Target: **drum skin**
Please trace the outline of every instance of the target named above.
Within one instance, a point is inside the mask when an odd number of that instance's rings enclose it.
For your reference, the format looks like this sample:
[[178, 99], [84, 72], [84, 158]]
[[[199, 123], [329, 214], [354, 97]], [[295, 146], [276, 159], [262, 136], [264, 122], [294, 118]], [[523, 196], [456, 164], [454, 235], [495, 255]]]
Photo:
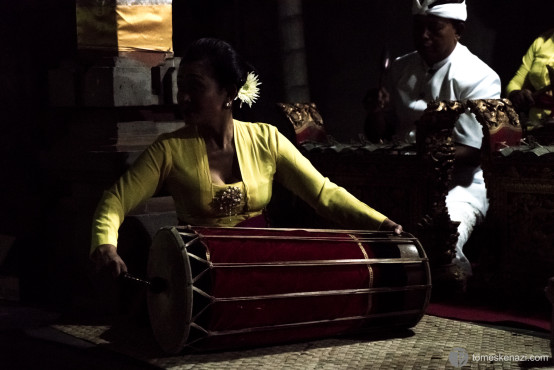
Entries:
[[274, 344], [365, 331], [412, 327], [422, 318], [429, 301], [431, 286], [428, 260], [418, 240], [409, 234], [398, 236], [388, 232], [373, 232], [337, 230], [226, 228], [189, 227], [162, 227], [154, 237], [148, 261], [148, 277], [165, 279], [168, 287], [161, 293], [148, 292], [148, 308], [154, 336], [162, 349], [169, 353], [178, 353], [185, 349], [214, 350]]

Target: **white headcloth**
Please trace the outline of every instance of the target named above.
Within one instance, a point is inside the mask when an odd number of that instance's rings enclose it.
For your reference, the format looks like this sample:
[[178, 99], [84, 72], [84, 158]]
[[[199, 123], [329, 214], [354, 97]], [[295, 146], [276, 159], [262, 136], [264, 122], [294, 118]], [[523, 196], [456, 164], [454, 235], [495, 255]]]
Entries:
[[[452, 19], [464, 21], [467, 19], [467, 11], [466, 4], [465, 0], [461, 2], [453, 3], [444, 3], [444, 1], [438, 0], [413, 0], [413, 4], [412, 11], [413, 15], [434, 15], [439, 17]], [[441, 3], [436, 5], [433, 4], [439, 2], [437, 3]]]

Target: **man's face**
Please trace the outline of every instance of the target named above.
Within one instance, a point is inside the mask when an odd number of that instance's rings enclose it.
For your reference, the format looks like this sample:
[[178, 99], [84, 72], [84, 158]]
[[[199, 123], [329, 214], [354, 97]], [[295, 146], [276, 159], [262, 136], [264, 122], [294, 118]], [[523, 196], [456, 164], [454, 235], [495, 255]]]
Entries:
[[431, 15], [416, 15], [414, 18], [413, 31], [414, 41], [416, 49], [429, 66], [444, 59], [450, 55], [456, 46], [459, 36], [451, 20]]

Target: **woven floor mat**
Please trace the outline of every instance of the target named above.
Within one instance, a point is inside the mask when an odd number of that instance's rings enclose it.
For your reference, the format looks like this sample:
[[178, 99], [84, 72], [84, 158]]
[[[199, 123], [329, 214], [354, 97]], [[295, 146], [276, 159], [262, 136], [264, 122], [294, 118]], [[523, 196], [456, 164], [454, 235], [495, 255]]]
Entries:
[[187, 354], [166, 356], [158, 348], [148, 328], [121, 328], [93, 325], [52, 325], [55, 329], [106, 348], [162, 368], [175, 369], [305, 369], [454, 369], [453, 364], [462, 365], [464, 369], [512, 369], [523, 368], [538, 369], [553, 368], [550, 361], [550, 342], [548, 338], [519, 333], [453, 320], [430, 316], [424, 316], [417, 326], [410, 330], [394, 333], [394, 337], [368, 335], [325, 339], [315, 341], [235, 351]]

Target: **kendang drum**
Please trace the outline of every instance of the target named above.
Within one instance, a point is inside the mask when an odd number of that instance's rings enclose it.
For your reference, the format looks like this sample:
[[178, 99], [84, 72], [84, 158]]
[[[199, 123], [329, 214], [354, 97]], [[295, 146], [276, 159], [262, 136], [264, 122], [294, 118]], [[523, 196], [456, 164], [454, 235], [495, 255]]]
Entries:
[[148, 260], [148, 275], [161, 289], [150, 289], [147, 298], [150, 320], [156, 341], [165, 352], [178, 353], [185, 349], [210, 350], [274, 344], [363, 331], [413, 327], [421, 319], [429, 302], [431, 287], [429, 262], [419, 241], [410, 234], [395, 235], [391, 232], [375, 232], [336, 230], [193, 227], [162, 227], [154, 237]]

